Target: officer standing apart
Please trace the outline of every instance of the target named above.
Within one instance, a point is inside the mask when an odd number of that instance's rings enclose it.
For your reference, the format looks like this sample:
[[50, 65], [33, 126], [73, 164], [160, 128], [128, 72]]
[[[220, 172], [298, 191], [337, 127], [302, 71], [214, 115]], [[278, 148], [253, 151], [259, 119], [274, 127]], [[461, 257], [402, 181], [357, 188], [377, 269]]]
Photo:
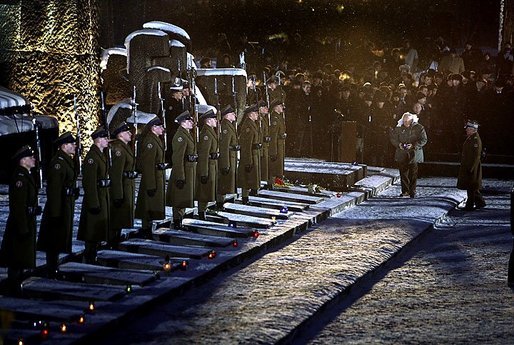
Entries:
[[138, 148], [137, 169], [141, 174], [141, 179], [135, 211], [135, 217], [142, 219], [142, 226], [141, 233], [143, 237], [150, 238], [152, 237], [151, 221], [155, 220], [164, 219], [165, 215], [165, 199], [164, 201], [165, 172], [167, 165], [164, 161], [164, 144], [161, 138], [165, 130], [162, 122], [160, 118], [156, 116], [148, 122], [143, 130], [142, 137]]
[[208, 202], [215, 201], [217, 186], [217, 176], [219, 152], [218, 145], [218, 136], [216, 132], [217, 122], [216, 115], [212, 109], [199, 116], [199, 122], [203, 124], [199, 134], [198, 153], [198, 161], [196, 174], [197, 176], [197, 188], [196, 195], [198, 203], [198, 214], [200, 219], [205, 220], [205, 213], [207, 209]]
[[46, 252], [47, 274], [49, 278], [54, 278], [57, 270], [59, 253], [72, 253], [72, 237], [75, 202], [79, 195], [79, 190], [76, 184], [78, 172], [74, 159], [76, 152], [76, 140], [70, 132], [64, 132], [55, 142], [58, 148], [57, 152], [48, 165], [46, 190], [47, 194], [47, 199], [42, 217], [38, 241], [37, 245], [38, 249]]
[[9, 188], [9, 214], [0, 252], [0, 261], [3, 266], [8, 268], [8, 293], [11, 295], [17, 295], [21, 293], [20, 286], [22, 281], [23, 269], [35, 268], [36, 248], [36, 216], [41, 212], [38, 204], [36, 184], [30, 170], [36, 166], [36, 160], [34, 152], [30, 146], [24, 146], [17, 151], [13, 157], [16, 167]]
[[229, 105], [221, 111], [222, 122], [221, 120], [221, 134], [219, 142], [219, 148], [220, 156], [218, 162], [218, 187], [216, 199], [217, 209], [222, 211], [226, 193], [227, 194], [232, 194], [236, 193], [236, 177], [237, 153], [240, 149], [240, 146], [238, 145], [236, 129], [234, 124], [236, 120], [236, 114], [232, 107]]
[[261, 155], [261, 179], [268, 182], [267, 188], [271, 188], [272, 182], [270, 185], [271, 177], [269, 171], [269, 148], [271, 140], [270, 133], [270, 122], [268, 105], [265, 101], [261, 101], [258, 103], [259, 109], [259, 140], [262, 144]]
[[395, 161], [398, 162], [401, 181], [401, 197], [409, 196], [413, 199], [416, 195], [416, 191], [418, 167], [418, 163], [424, 162], [423, 147], [427, 142], [427, 136], [424, 127], [418, 123], [416, 115], [406, 112], [398, 122], [398, 126], [392, 131], [390, 141], [396, 149], [395, 154]]
[[283, 178], [284, 174], [285, 148], [285, 140], [287, 136], [286, 132], [283, 103], [277, 99], [271, 103], [272, 112], [271, 117], [271, 123], [270, 134], [271, 140], [269, 148], [270, 166], [270, 176], [268, 184], [272, 187], [276, 177]]
[[486, 204], [479, 190], [482, 185], [482, 171], [481, 162], [482, 144], [481, 139], [478, 133], [479, 124], [475, 121], [467, 121], [465, 128], [467, 137], [463, 144], [461, 161], [457, 183], [457, 188], [467, 191], [467, 201], [464, 210], [471, 211], [476, 208], [483, 208]]
[[185, 111], [178, 116], [175, 121], [179, 126], [172, 140], [173, 155], [172, 156], [172, 173], [169, 180], [166, 196], [166, 205], [173, 207], [173, 223], [175, 229], [182, 229], [182, 222], [185, 212], [185, 208], [190, 208], [194, 207], [195, 174], [196, 168], [196, 164], [198, 157], [195, 150], [195, 141], [191, 133], [194, 123], [189, 111]]
[[242, 122], [239, 128], [239, 142], [241, 150], [237, 177], [238, 187], [242, 188], [242, 200], [244, 204], [248, 204], [250, 192], [255, 195], [260, 187], [261, 175], [260, 161], [262, 144], [259, 139], [259, 130], [257, 124], [258, 117], [259, 117], [257, 105], [253, 105], [245, 109], [244, 114], [246, 118]]
[[95, 264], [98, 247], [101, 241], [106, 241], [108, 236], [109, 228], [110, 205], [109, 192], [110, 180], [108, 176], [109, 169], [108, 162], [105, 151], [109, 144], [109, 134], [104, 128], [99, 128], [92, 133], [93, 144], [86, 155], [83, 167], [83, 178], [82, 183], [84, 194], [77, 239], [85, 241], [84, 262], [90, 264]]
[[111, 141], [112, 161], [112, 165], [110, 169], [110, 176], [112, 181], [110, 193], [111, 195], [111, 217], [110, 221], [111, 229], [108, 240], [109, 247], [116, 249], [120, 241], [121, 231], [124, 228], [133, 228], [134, 220], [135, 188], [135, 179], [137, 176], [135, 169], [135, 160], [133, 150], [129, 144], [132, 140], [131, 126], [124, 122], [117, 126], [111, 134], [115, 140]]

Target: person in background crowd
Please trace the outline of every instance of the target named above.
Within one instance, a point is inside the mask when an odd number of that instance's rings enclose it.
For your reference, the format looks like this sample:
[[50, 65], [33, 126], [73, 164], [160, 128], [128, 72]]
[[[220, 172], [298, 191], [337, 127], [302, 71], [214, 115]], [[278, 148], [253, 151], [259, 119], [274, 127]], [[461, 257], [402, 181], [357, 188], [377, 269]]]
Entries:
[[467, 191], [467, 199], [465, 207], [463, 209], [470, 212], [476, 208], [483, 208], [486, 204], [480, 192], [480, 188], [482, 187], [482, 170], [481, 165], [482, 143], [481, 139], [478, 133], [479, 124], [475, 121], [469, 120], [464, 127], [466, 132], [466, 139], [463, 145], [461, 162], [458, 175], [457, 184], [457, 188]]
[[48, 165], [47, 176], [47, 199], [42, 217], [39, 235], [37, 244], [38, 250], [46, 252], [47, 276], [55, 279], [58, 265], [59, 253], [72, 253], [72, 247], [73, 223], [74, 218], [75, 202], [79, 195], [79, 190], [77, 186], [78, 167], [76, 165], [74, 159], [76, 152], [76, 140], [70, 132], [65, 132], [56, 139], [55, 143], [58, 148], [57, 152]]
[[21, 294], [21, 283], [23, 279], [23, 270], [35, 268], [36, 264], [36, 216], [41, 212], [38, 204], [36, 183], [30, 171], [36, 166], [36, 160], [34, 151], [30, 146], [26, 145], [19, 149], [12, 158], [16, 165], [9, 187], [9, 215], [7, 221], [6, 228], [0, 250], [0, 262], [2, 266], [7, 267], [7, 294], [17, 296]]
[[395, 156], [395, 161], [399, 163], [399, 167], [401, 182], [401, 197], [409, 197], [414, 198], [416, 194], [418, 163], [424, 162], [423, 147], [427, 142], [427, 135], [423, 126], [417, 122], [417, 116], [407, 112], [402, 117], [398, 122], [398, 126], [392, 131], [390, 140], [392, 144], [396, 149]]

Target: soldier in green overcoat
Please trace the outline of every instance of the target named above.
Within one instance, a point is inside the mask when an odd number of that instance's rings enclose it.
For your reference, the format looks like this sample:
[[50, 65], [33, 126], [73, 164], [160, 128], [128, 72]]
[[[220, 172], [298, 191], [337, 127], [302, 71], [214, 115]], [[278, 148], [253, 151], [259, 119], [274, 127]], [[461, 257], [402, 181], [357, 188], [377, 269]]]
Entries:
[[259, 140], [262, 144], [261, 155], [261, 179], [268, 182], [267, 188], [271, 187], [270, 183], [269, 166], [269, 146], [271, 141], [270, 132], [270, 121], [268, 105], [265, 101], [261, 101], [258, 103], [259, 109], [259, 118], [258, 122], [259, 126]]
[[77, 238], [79, 240], [85, 241], [84, 262], [91, 264], [96, 263], [96, 255], [100, 242], [107, 240], [109, 229], [110, 206], [109, 193], [110, 180], [108, 174], [109, 169], [108, 162], [105, 152], [109, 144], [109, 134], [104, 128], [99, 128], [92, 133], [93, 144], [85, 157], [82, 172], [83, 176], [82, 185], [84, 191], [84, 195]]
[[270, 133], [271, 141], [269, 145], [269, 155], [270, 161], [269, 166], [270, 182], [272, 187], [275, 177], [283, 178], [284, 174], [285, 146], [285, 140], [287, 136], [286, 132], [283, 105], [281, 101], [277, 99], [271, 103], [272, 112], [271, 117], [271, 124]]
[[137, 169], [141, 174], [141, 178], [135, 212], [135, 217], [142, 219], [142, 227], [141, 232], [144, 237], [151, 238], [151, 221], [164, 219], [165, 215], [165, 172], [167, 165], [164, 161], [164, 144], [160, 137], [162, 136], [165, 130], [162, 122], [160, 118], [156, 116], [148, 122], [143, 130], [142, 137], [138, 147], [137, 165]]
[[216, 199], [217, 203], [217, 209], [222, 210], [226, 194], [232, 194], [236, 193], [236, 179], [237, 153], [240, 149], [237, 139], [236, 126], [235, 128], [236, 114], [232, 107], [229, 105], [221, 111], [222, 122], [221, 120], [221, 131], [219, 143], [219, 148], [220, 156], [218, 160], [218, 187]]
[[37, 187], [30, 170], [36, 166], [36, 161], [33, 149], [29, 146], [24, 146], [12, 156], [16, 166], [9, 188], [9, 214], [3, 239], [0, 251], [0, 262], [3, 266], [8, 268], [8, 293], [15, 296], [21, 292], [20, 287], [22, 280], [23, 270], [29, 268], [34, 268], [36, 263], [36, 217], [40, 212], [37, 196]]
[[482, 169], [481, 164], [482, 144], [481, 139], [478, 133], [479, 124], [475, 121], [467, 121], [465, 128], [467, 137], [463, 145], [461, 162], [458, 175], [457, 188], [467, 191], [467, 201], [464, 210], [471, 211], [477, 208], [485, 207], [486, 204], [483, 197], [480, 192], [480, 188], [482, 187]]
[[173, 207], [173, 220], [175, 229], [182, 229], [182, 222], [185, 212], [185, 208], [189, 208], [194, 207], [195, 175], [197, 158], [195, 141], [191, 133], [194, 123], [189, 111], [185, 111], [177, 116], [175, 121], [179, 126], [172, 140], [172, 147], [173, 151], [172, 160], [172, 172], [168, 184], [168, 188], [166, 194], [166, 205]]
[[135, 169], [135, 161], [133, 149], [129, 144], [132, 140], [132, 136], [131, 127], [124, 122], [117, 126], [110, 135], [116, 139], [110, 142], [111, 148], [112, 164], [110, 169], [111, 187], [110, 193], [111, 199], [111, 217], [110, 221], [111, 229], [109, 234], [108, 243], [111, 248], [116, 248], [120, 240], [121, 230], [124, 228], [132, 228], [134, 224], [135, 188], [135, 179], [137, 176]]
[[258, 109], [257, 105], [252, 105], [254, 106], [247, 107], [244, 112], [246, 119], [243, 120], [241, 125], [238, 130], [238, 140], [241, 148], [240, 159], [237, 178], [238, 187], [242, 188], [242, 195], [243, 203], [247, 204], [248, 202], [250, 193], [256, 193], [260, 187], [261, 175], [261, 171], [260, 164], [261, 156], [260, 152], [262, 147], [259, 137], [259, 130], [257, 125], [258, 117]]
[[74, 157], [76, 153], [76, 140], [70, 132], [64, 132], [55, 142], [58, 148], [57, 152], [48, 165], [47, 176], [47, 199], [43, 213], [37, 245], [39, 250], [46, 252], [47, 273], [50, 278], [54, 277], [57, 270], [58, 260], [59, 253], [72, 253], [72, 239], [75, 202], [79, 195], [79, 191], [77, 184], [78, 167], [75, 162]]
[[218, 141], [218, 135], [216, 131], [217, 123], [216, 113], [212, 110], [209, 110], [199, 116], [199, 122], [203, 124], [199, 134], [198, 153], [198, 160], [196, 172], [196, 199], [198, 202], [198, 210], [199, 218], [204, 220], [208, 202], [216, 200], [218, 160], [219, 156]]

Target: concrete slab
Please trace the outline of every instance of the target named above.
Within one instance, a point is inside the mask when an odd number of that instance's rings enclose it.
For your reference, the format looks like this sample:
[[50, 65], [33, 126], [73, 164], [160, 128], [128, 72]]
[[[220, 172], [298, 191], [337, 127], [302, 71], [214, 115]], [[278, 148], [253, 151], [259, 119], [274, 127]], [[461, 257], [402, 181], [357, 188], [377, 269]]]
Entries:
[[192, 245], [208, 247], [237, 247], [237, 241], [226, 237], [215, 236], [211, 235], [204, 235], [187, 231], [169, 229], [165, 228], [160, 228], [153, 231], [153, 236], [155, 240], [178, 245]]
[[[255, 196], [249, 196], [249, 200], [250, 204], [254, 206], [258, 206], [268, 208], [272, 208], [280, 210], [285, 206], [287, 206], [289, 211], [294, 212], [301, 212], [309, 208], [309, 204], [304, 203], [300, 203], [291, 201], [277, 200]], [[239, 196], [235, 201], [236, 203], [241, 204], [243, 199]]]
[[150, 271], [137, 270], [133, 269], [123, 269], [73, 262], [69, 262], [58, 266], [59, 273], [65, 280], [87, 282], [85, 283], [118, 285], [135, 285], [144, 286], [149, 284], [158, 279], [158, 274]]
[[168, 256], [173, 257], [184, 257], [198, 259], [207, 258], [212, 251], [211, 249], [196, 247], [181, 246], [163, 243], [156, 241], [141, 239], [132, 239], [120, 243], [119, 248], [130, 252], [154, 255], [164, 257]]
[[310, 204], [315, 204], [320, 202], [325, 198], [319, 197], [306, 195], [296, 194], [278, 191], [270, 190], [259, 190], [258, 195], [260, 197], [288, 201], [298, 202]]
[[54, 321], [77, 321], [84, 313], [88, 306], [88, 302], [84, 302], [82, 308], [69, 306], [61, 303], [31, 299], [3, 296], [0, 299], [0, 310], [4, 313], [11, 313], [15, 320], [31, 320], [35, 321], [39, 320]]
[[[156, 271], [163, 270], [163, 266], [165, 262], [165, 258], [160, 256], [146, 254], [132, 253], [123, 251], [107, 250], [100, 250], [97, 255], [97, 259], [100, 264], [107, 266], [128, 269], [138, 269]], [[171, 263], [171, 271], [179, 269], [186, 269], [189, 263], [189, 259], [187, 258], [169, 257], [169, 263]]]
[[207, 214], [207, 220], [213, 220], [221, 223], [230, 224], [236, 224], [236, 226], [242, 225], [245, 226], [259, 228], [268, 228], [274, 225], [276, 221], [269, 219], [262, 218], [246, 215], [232, 213], [223, 211], [220, 211], [215, 214]]
[[31, 298], [58, 299], [67, 300], [65, 299], [92, 301], [113, 301], [123, 297], [126, 293], [125, 288], [117, 286], [71, 282], [35, 277], [31, 277], [23, 282], [23, 296]]
[[201, 234], [218, 236], [221, 235], [228, 237], [235, 238], [245, 238], [252, 237], [256, 230], [248, 227], [242, 227], [240, 226], [236, 227], [225, 225], [215, 222], [196, 219], [190, 218], [185, 218], [182, 225], [192, 232], [196, 232]]
[[283, 219], [283, 220], [288, 219], [291, 212], [287, 211], [283, 213], [279, 210], [249, 205], [230, 203], [224, 203], [224, 211], [233, 213], [241, 215], [246, 215], [258, 217], [260, 218]]

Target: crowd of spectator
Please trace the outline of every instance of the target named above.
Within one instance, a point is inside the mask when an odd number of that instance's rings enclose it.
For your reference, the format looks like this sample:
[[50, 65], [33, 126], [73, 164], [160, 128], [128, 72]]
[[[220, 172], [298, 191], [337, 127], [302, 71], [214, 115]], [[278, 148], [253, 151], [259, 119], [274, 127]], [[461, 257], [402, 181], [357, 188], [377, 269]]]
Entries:
[[[389, 143], [389, 133], [397, 124], [403, 113], [410, 112], [417, 115], [420, 123], [425, 126], [429, 140], [426, 150], [428, 156], [435, 159], [458, 158], [463, 139], [463, 126], [467, 119], [477, 120], [480, 124], [485, 148], [490, 155], [511, 155], [514, 126], [514, 61], [511, 44], [507, 42], [497, 56], [482, 51], [469, 42], [461, 49], [447, 46], [442, 39], [437, 39], [430, 49], [419, 49], [407, 39], [400, 48], [380, 47], [370, 42], [360, 46], [360, 56], [353, 52], [347, 52], [348, 59], [334, 59], [334, 63], [328, 62], [326, 57], [321, 56], [317, 59], [303, 59], [297, 51], [289, 57], [283, 54], [257, 56], [250, 49], [246, 50], [249, 83], [248, 94], [252, 93], [253, 81], [263, 88], [262, 71], [273, 78], [285, 95], [288, 156], [299, 156], [338, 160], [342, 141], [347, 140], [341, 134], [344, 121], [355, 121], [357, 125], [357, 162], [391, 167], [394, 149]], [[217, 67], [239, 67], [229, 53], [224, 53], [218, 61]]]

